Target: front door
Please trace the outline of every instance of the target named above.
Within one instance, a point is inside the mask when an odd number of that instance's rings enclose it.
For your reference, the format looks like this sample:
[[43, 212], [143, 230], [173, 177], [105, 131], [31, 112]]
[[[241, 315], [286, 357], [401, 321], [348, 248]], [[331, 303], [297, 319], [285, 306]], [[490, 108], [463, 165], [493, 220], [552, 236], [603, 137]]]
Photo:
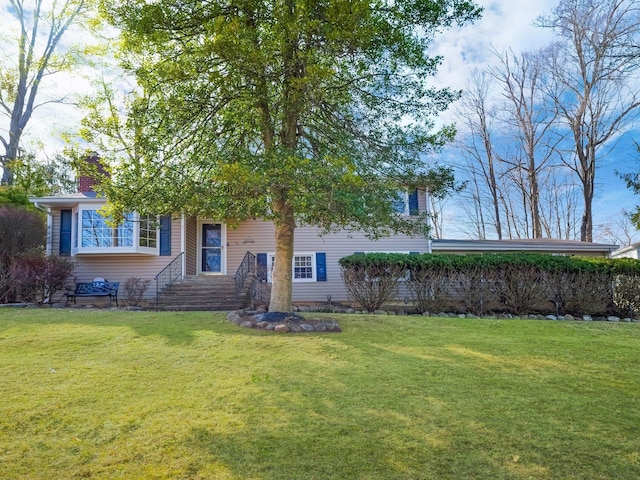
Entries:
[[201, 223], [201, 235], [200, 244], [201, 246], [200, 273], [223, 273], [223, 250], [224, 246], [223, 237], [223, 228], [222, 224], [216, 223]]

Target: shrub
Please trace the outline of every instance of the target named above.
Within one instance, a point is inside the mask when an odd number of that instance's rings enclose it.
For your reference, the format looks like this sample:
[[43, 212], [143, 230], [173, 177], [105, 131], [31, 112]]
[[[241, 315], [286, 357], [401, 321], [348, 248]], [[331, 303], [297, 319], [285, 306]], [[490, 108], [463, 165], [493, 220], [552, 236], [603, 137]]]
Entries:
[[57, 256], [44, 256], [40, 251], [34, 251], [22, 255], [16, 258], [9, 271], [9, 277], [17, 295], [22, 301], [31, 302], [39, 304], [51, 303], [56, 293], [64, 289], [73, 272], [74, 265], [69, 259]]
[[451, 307], [452, 303], [450, 293], [450, 276], [446, 270], [437, 270], [431, 271], [427, 269], [417, 269], [411, 271], [411, 279], [407, 286], [414, 306], [421, 312], [431, 312], [445, 310]]
[[493, 310], [525, 314], [533, 311], [550, 313], [597, 314], [630, 313], [640, 308], [640, 262], [636, 260], [574, 257], [543, 254], [514, 253], [510, 254], [474, 254], [466, 255], [444, 254], [411, 255], [395, 254], [363, 254], [346, 257], [340, 260], [343, 271], [343, 279], [352, 298], [369, 310], [375, 309], [396, 296], [399, 279], [409, 279], [407, 286], [415, 306], [422, 311], [430, 311], [455, 305], [453, 309], [482, 315]]
[[368, 311], [372, 312], [378, 309], [383, 305], [393, 300], [397, 294], [400, 280], [407, 277], [407, 263], [403, 255], [395, 254], [357, 254], [339, 260], [342, 268], [341, 275], [346, 287], [350, 299], [356, 302]]
[[501, 255], [496, 257], [496, 268], [492, 268], [491, 272], [495, 279], [491, 286], [502, 308], [514, 314], [527, 314], [534, 310], [548, 308], [548, 286], [544, 276], [545, 267], [538, 255], [519, 254], [515, 255]]
[[129, 277], [124, 284], [124, 301], [126, 306], [139, 306], [146, 291], [151, 283], [151, 280], [147, 279], [143, 279], [136, 277]]
[[43, 218], [40, 214], [21, 208], [3, 204], [0, 208], [0, 303], [8, 303], [17, 301], [17, 292], [10, 274], [11, 267], [18, 256], [36, 250], [41, 250], [44, 246], [46, 238], [46, 225]]
[[614, 302], [620, 313], [624, 315], [634, 316], [634, 313], [640, 311], [640, 275], [618, 275], [615, 282], [614, 297]]

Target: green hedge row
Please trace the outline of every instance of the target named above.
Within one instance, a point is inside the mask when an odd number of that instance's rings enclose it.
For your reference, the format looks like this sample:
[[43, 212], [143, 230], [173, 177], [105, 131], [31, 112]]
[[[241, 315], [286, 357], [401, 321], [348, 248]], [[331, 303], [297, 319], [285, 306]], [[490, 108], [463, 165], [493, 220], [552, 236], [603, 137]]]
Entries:
[[612, 314], [631, 314], [640, 307], [640, 261], [632, 259], [615, 259], [520, 253], [510, 254], [395, 254], [374, 253], [351, 255], [340, 260], [343, 279], [352, 299], [368, 310], [374, 310], [398, 297], [399, 292], [409, 296], [415, 307], [422, 311], [449, 310], [482, 314], [492, 311], [507, 311], [519, 314], [533, 313]]
[[583, 257], [559, 255], [520, 253], [455, 254], [407, 254], [385, 253], [370, 253], [366, 254], [354, 254], [338, 260], [342, 268], [350, 268], [377, 265], [390, 265], [401, 266], [411, 269], [419, 269], [448, 268], [454, 270], [463, 270], [469, 267], [498, 268], [527, 266], [550, 272], [595, 272], [613, 274], [631, 274], [640, 275], [640, 261], [628, 258], [613, 259], [598, 257]]

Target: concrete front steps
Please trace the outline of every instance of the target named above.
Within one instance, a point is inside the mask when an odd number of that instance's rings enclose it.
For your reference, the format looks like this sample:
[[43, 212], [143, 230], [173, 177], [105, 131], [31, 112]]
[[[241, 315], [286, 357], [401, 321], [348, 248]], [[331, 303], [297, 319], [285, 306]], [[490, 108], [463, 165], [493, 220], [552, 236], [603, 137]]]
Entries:
[[235, 282], [233, 277], [226, 276], [201, 275], [203, 276], [187, 276], [175, 283], [159, 295], [157, 304], [150, 303], [149, 307], [156, 310], [171, 311], [221, 311], [234, 310], [244, 307], [248, 300], [248, 294], [246, 289], [237, 296], [235, 290]]

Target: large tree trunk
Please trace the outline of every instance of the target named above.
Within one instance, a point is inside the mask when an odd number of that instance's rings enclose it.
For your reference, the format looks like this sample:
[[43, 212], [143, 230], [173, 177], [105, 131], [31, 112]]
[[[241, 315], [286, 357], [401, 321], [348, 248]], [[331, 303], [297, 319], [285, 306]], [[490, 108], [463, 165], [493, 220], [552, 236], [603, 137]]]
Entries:
[[3, 172], [1, 184], [4, 185], [13, 185], [14, 172], [9, 164], [18, 158], [18, 148], [20, 137], [20, 135], [14, 134], [12, 130], [9, 134], [9, 143], [6, 144], [5, 155], [2, 160]]
[[528, 174], [531, 193], [530, 198], [530, 206], [532, 218], [532, 233], [533, 238], [542, 238], [543, 234], [540, 210], [539, 204], [540, 200], [540, 195], [536, 168], [533, 155], [530, 159]]
[[279, 197], [274, 199], [273, 207], [277, 217], [274, 222], [275, 230], [275, 262], [272, 274], [272, 286], [269, 310], [272, 312], [291, 312], [292, 285], [292, 268], [294, 241], [295, 220], [292, 206], [287, 202], [285, 193], [281, 191]]

